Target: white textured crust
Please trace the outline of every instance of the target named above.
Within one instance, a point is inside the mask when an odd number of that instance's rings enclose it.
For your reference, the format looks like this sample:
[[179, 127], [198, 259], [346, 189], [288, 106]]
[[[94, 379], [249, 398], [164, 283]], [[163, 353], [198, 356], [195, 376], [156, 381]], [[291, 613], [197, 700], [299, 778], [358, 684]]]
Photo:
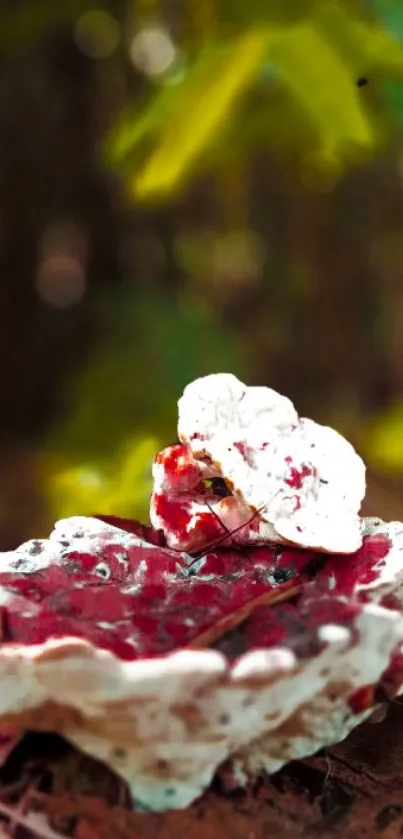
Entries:
[[381, 558], [375, 567], [378, 575], [372, 580], [360, 580], [357, 587], [357, 595], [367, 594], [369, 598], [375, 602], [381, 602], [386, 595], [393, 595], [403, 606], [403, 522], [392, 522], [388, 523], [376, 518], [365, 518], [364, 523], [364, 536], [384, 536], [390, 541], [390, 549], [386, 556]]
[[[363, 523], [364, 543], [359, 556], [331, 557], [317, 577], [316, 581], [321, 591], [331, 593], [337, 593], [351, 600], [368, 601], [399, 610], [403, 607], [403, 522], [385, 522], [376, 518], [364, 518]], [[380, 550], [376, 552], [378, 543]]]
[[373, 709], [368, 709], [358, 714], [353, 714], [347, 702], [341, 699], [334, 703], [336, 707], [330, 708], [326, 697], [318, 697], [312, 704], [301, 708], [278, 729], [250, 744], [233, 757], [233, 762], [238, 772], [242, 772], [245, 783], [249, 777], [262, 773], [273, 774], [282, 768], [286, 763], [312, 755], [325, 747], [342, 741], [358, 725], [371, 716]]
[[292, 758], [315, 752], [321, 746], [342, 738], [359, 719], [348, 707], [348, 698], [361, 686], [377, 682], [388, 665], [392, 653], [403, 640], [403, 618], [397, 613], [371, 604], [364, 606], [352, 629], [331, 624], [320, 627], [320, 635], [327, 645], [310, 659], [298, 660], [290, 648], [276, 648], [248, 652], [231, 665], [221, 653], [213, 650], [183, 651], [153, 660], [123, 662], [85, 642], [67, 638], [34, 647], [3, 645], [0, 649], [0, 724], [3, 731], [27, 727], [58, 731], [92, 755], [106, 762], [128, 781], [136, 804], [155, 811], [185, 807], [204, 791], [220, 763], [237, 754], [247, 769], [261, 767], [272, 771]]
[[271, 526], [278, 541], [335, 553], [350, 553], [358, 549], [362, 542], [362, 523], [359, 512], [365, 492], [365, 465], [350, 444], [333, 429], [321, 426], [309, 419], [300, 419], [290, 400], [267, 388], [247, 387], [231, 374], [215, 374], [197, 380], [187, 386], [179, 402], [178, 433], [181, 441], [189, 445], [196, 459], [213, 464], [238, 497], [252, 511], [259, 511], [260, 518]]

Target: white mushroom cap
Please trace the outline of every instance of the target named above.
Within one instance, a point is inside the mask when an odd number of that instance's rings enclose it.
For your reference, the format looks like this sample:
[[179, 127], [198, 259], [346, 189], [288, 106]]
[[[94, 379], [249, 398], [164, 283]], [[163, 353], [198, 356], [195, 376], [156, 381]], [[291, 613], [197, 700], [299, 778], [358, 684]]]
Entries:
[[362, 545], [362, 524], [358, 513], [365, 493], [365, 465], [353, 448], [337, 431], [306, 419], [300, 419], [289, 399], [268, 388], [246, 386], [231, 374], [217, 374], [198, 379], [187, 386], [179, 402], [178, 434], [182, 441], [189, 444], [195, 457], [211, 461], [234, 492], [253, 511], [258, 510], [261, 519], [272, 525], [280, 540], [335, 553], [352, 553]]

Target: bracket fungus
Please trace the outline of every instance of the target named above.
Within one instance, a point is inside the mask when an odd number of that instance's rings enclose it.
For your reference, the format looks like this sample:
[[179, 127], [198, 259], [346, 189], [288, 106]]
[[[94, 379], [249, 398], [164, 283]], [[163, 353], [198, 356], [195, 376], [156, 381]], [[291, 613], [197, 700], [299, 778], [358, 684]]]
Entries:
[[[187, 386], [179, 402], [178, 436], [184, 445], [171, 447], [157, 457], [154, 467], [154, 491], [151, 508], [152, 524], [164, 530], [169, 546], [196, 550], [201, 536], [210, 526], [217, 531], [217, 520], [230, 531], [238, 528], [237, 542], [245, 543], [286, 542], [329, 552], [350, 553], [359, 548], [362, 540], [362, 522], [358, 514], [365, 492], [365, 466], [350, 444], [334, 430], [298, 416], [290, 400], [265, 387], [247, 387], [231, 374], [216, 374], [199, 379]], [[222, 479], [232, 494], [229, 499], [210, 499], [215, 515], [205, 518], [206, 504], [198, 489], [203, 478]]]
[[221, 766], [239, 782], [255, 772], [274, 772], [291, 759], [305, 756], [343, 738], [384, 700], [403, 692], [403, 524], [360, 519], [359, 510], [365, 487], [364, 465], [349, 444], [335, 432], [298, 417], [290, 401], [267, 389], [247, 388], [232, 376], [222, 375], [199, 380], [188, 387], [179, 403], [179, 443], [156, 455], [150, 527], [114, 517], [74, 517], [58, 523], [48, 539], [31, 541], [0, 556], [0, 727], [3, 738], [12, 738], [29, 729], [56, 731], [87, 752], [108, 764], [129, 783], [135, 807], [158, 811], [185, 807], [202, 793]]

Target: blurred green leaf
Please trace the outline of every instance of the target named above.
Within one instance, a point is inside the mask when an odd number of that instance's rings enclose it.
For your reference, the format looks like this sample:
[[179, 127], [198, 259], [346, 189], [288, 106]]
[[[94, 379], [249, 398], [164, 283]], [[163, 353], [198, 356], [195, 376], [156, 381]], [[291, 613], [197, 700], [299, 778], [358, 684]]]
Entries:
[[348, 66], [355, 77], [375, 74], [376, 78], [386, 75], [403, 73], [403, 47], [395, 37], [376, 20], [366, 19], [354, 13], [349, 4], [323, 2], [318, 4], [313, 11], [310, 21], [338, 54], [341, 60]]
[[164, 84], [147, 104], [142, 109], [134, 111], [130, 110], [121, 117], [110, 133], [104, 145], [103, 153], [106, 161], [113, 165], [122, 163], [136, 148], [141, 141], [154, 131], [159, 130], [164, 121], [169, 118], [169, 106], [175, 101], [177, 94], [175, 86], [171, 84]]
[[356, 145], [366, 148], [373, 146], [375, 136], [369, 118], [363, 109], [357, 90], [348, 68], [317, 28], [309, 23], [304, 23], [286, 32], [273, 48], [273, 56], [279, 76], [293, 92], [308, 114], [316, 127], [320, 140], [320, 149], [330, 160], [336, 158], [345, 147]]
[[403, 403], [397, 402], [377, 418], [362, 432], [364, 449], [368, 458], [374, 467], [388, 471], [397, 472], [403, 470]]
[[144, 439], [135, 438], [128, 441], [122, 451], [117, 451], [113, 458], [95, 463], [84, 463], [78, 466], [65, 466], [48, 474], [46, 482], [46, 490], [51, 516], [55, 518], [69, 517], [73, 515], [112, 514], [124, 517], [137, 517], [145, 522], [148, 518], [152, 479], [151, 469], [154, 456], [161, 446], [160, 441], [156, 438], [145, 437]]
[[403, 39], [403, 8], [401, 0], [368, 0], [368, 5], [371, 12], [382, 21], [382, 22], [387, 28], [396, 38]]
[[396, 124], [403, 125], [403, 81], [390, 81], [383, 84], [383, 93], [385, 100], [393, 114]]
[[309, 15], [311, 9], [315, 4], [317, 0], [235, 0], [217, 0], [217, 8], [220, 19], [224, 24], [233, 27], [242, 27], [249, 26], [253, 23], [260, 23], [271, 26], [274, 24], [279, 25], [292, 24]]
[[[133, 194], [139, 199], [162, 198], [177, 191], [198, 165], [200, 172], [219, 161], [222, 154], [236, 156], [255, 141], [281, 146], [283, 141], [299, 149], [301, 160], [307, 155], [306, 166], [326, 173], [337, 173], [352, 153], [368, 153], [381, 141], [385, 127], [383, 115], [379, 112], [376, 120], [357, 85], [357, 77], [375, 70], [380, 79], [403, 72], [403, 48], [386, 30], [351, 4], [307, 1], [299, 7], [295, 4], [287, 5], [287, 14], [281, 14], [281, 4], [276, 4], [264, 13], [263, 4], [250, 6], [250, 21], [257, 23], [240, 37], [209, 43], [190, 66], [183, 68], [182, 78], [174, 85], [163, 84], [141, 114], [126, 117], [109, 139], [109, 159], [119, 163], [127, 158]], [[242, 103], [242, 118], [236, 111], [242, 96], [250, 88], [261, 93], [250, 108], [251, 93]], [[147, 136], [149, 140], [149, 150], [142, 162], [132, 154]]]
[[182, 182], [186, 173], [197, 157], [214, 138], [221, 125], [230, 115], [236, 101], [257, 76], [273, 36], [268, 30], [260, 28], [251, 30], [228, 46], [212, 49], [209, 61], [204, 56], [202, 68], [197, 64], [186, 77], [176, 97], [159, 142], [147, 162], [134, 181], [134, 192], [137, 197], [144, 199], [159, 193], [169, 192], [177, 188]]

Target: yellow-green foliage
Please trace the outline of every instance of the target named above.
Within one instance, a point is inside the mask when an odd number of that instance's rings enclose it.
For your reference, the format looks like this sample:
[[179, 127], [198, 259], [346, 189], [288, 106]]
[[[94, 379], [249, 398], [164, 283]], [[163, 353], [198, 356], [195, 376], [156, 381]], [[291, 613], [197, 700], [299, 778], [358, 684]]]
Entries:
[[160, 447], [160, 441], [152, 437], [128, 440], [123, 450], [117, 450], [110, 458], [91, 463], [62, 467], [55, 471], [51, 471], [47, 478], [47, 492], [51, 514], [55, 518], [75, 515], [110, 514], [125, 517], [137, 517], [144, 521], [148, 520], [150, 494], [152, 485], [151, 468], [153, 457]]
[[105, 513], [147, 519], [151, 484], [151, 467], [153, 456], [162, 446], [176, 441], [177, 401], [184, 386], [199, 375], [215, 372], [218, 358], [221, 366], [242, 376], [246, 369], [246, 360], [241, 357], [236, 342], [211, 314], [193, 308], [185, 304], [175, 304], [163, 296], [143, 297], [126, 288], [124, 297], [117, 305], [109, 298], [104, 299], [105, 338], [72, 382], [64, 414], [48, 438], [42, 457], [43, 482], [52, 518], [76, 514]]
[[382, 470], [401, 473], [403, 469], [403, 403], [397, 402], [377, 418], [363, 434], [363, 442], [368, 460], [374, 467]]
[[[270, 20], [271, 3], [267, 3], [267, 13], [263, 15], [261, 3], [250, 4], [249, 26], [231, 28], [231, 37], [218, 24], [216, 36], [188, 54], [179, 72], [177, 67], [165, 76], [140, 111], [125, 115], [109, 137], [106, 151], [109, 162], [127, 164], [132, 191], [137, 199], [154, 199], [172, 195], [202, 166], [214, 147], [220, 148], [220, 135], [224, 130], [227, 137], [221, 153], [227, 153], [233, 135], [235, 145], [246, 131], [249, 145], [253, 140], [249, 127], [257, 125], [259, 138], [270, 138], [271, 126], [275, 125], [277, 144], [291, 140], [294, 150], [297, 138], [302, 161], [307, 154], [322, 167], [341, 168], [352, 155], [359, 156], [374, 150], [381, 140], [384, 124], [381, 115], [375, 113], [357, 85], [357, 77], [368, 76], [374, 88], [385, 78], [401, 77], [403, 70], [403, 46], [378, 24], [360, 12], [355, 4], [320, 0], [316, 3], [301, 3], [301, 15], [281, 16], [277, 2]], [[258, 104], [245, 95], [253, 89], [259, 92]], [[283, 107], [290, 99], [293, 106], [286, 111], [288, 125], [284, 125]], [[234, 3], [234, 14], [240, 4]], [[294, 121], [297, 126], [297, 136], [293, 128]]]
[[230, 118], [237, 99], [256, 77], [272, 40], [272, 33], [261, 28], [248, 31], [230, 45], [214, 45], [203, 57], [201, 63], [197, 62], [188, 75], [184, 84], [180, 85], [167, 117], [167, 122], [153, 153], [134, 181], [135, 195], [140, 198], [163, 192], [169, 193], [181, 184], [186, 173], [206, 146], [214, 137], [224, 121]]

